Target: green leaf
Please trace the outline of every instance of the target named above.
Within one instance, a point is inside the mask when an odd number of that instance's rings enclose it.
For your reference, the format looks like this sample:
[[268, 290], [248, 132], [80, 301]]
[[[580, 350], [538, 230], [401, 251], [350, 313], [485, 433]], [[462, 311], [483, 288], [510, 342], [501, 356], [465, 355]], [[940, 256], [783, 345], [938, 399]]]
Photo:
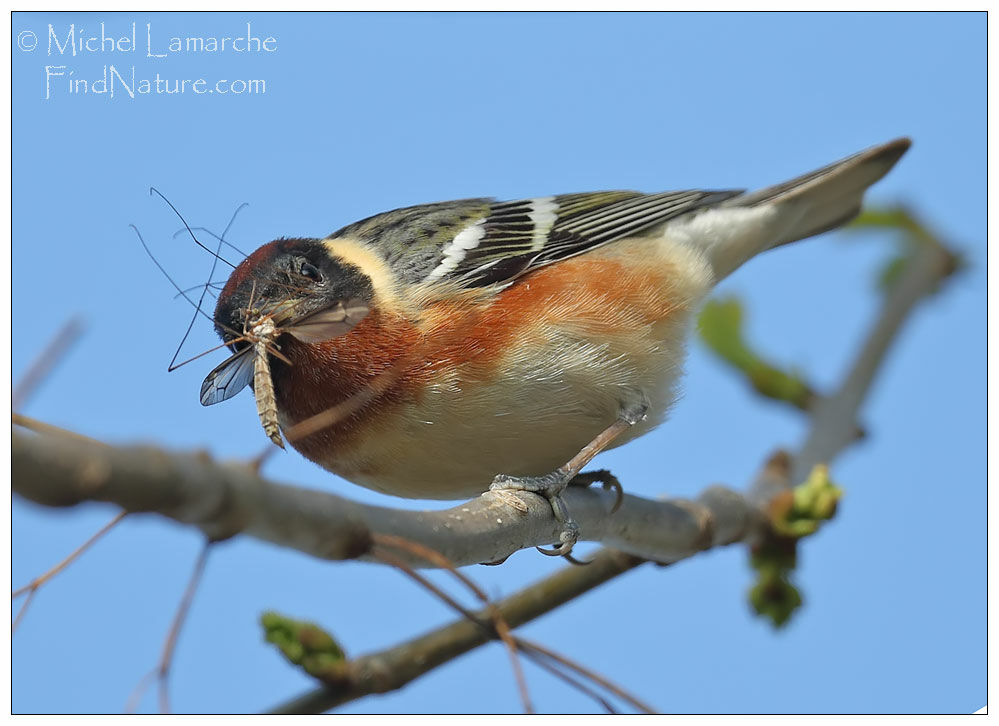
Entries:
[[709, 300], [698, 319], [701, 338], [710, 349], [723, 360], [744, 374], [754, 389], [762, 395], [772, 399], [786, 402], [802, 410], [807, 410], [815, 396], [813, 389], [796, 373], [785, 371], [764, 359], [746, 342], [743, 330], [743, 311], [741, 303], [735, 298]]

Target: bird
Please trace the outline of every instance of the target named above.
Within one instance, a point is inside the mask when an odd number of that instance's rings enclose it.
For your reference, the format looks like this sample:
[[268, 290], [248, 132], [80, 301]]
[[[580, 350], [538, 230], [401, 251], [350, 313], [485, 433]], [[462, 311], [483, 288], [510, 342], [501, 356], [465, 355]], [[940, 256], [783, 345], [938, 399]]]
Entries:
[[322, 237], [283, 237], [261, 246], [236, 266], [218, 297], [214, 328], [234, 354], [208, 374], [200, 391], [203, 405], [216, 404], [251, 386], [267, 433], [280, 446], [281, 434], [307, 459], [351, 482], [391, 495], [422, 499], [466, 499], [490, 490], [530, 491], [548, 499], [562, 532], [545, 554], [569, 555], [581, 533], [560, 495], [599, 451], [624, 444], [651, 431], [665, 419], [677, 397], [687, 338], [700, 305], [713, 287], [758, 253], [840, 227], [859, 215], [865, 190], [888, 173], [912, 144], [900, 137], [781, 184], [758, 190], [693, 190], [653, 193], [614, 191], [563, 194], [510, 201], [474, 198], [406, 207], [368, 217]]

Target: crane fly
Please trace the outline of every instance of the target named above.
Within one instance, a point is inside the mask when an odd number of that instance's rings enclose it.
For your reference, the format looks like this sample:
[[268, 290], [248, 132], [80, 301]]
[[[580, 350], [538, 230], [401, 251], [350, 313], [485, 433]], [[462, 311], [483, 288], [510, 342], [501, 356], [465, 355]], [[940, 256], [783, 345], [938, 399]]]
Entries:
[[278, 326], [274, 320], [284, 312], [282, 303], [265, 312], [254, 310], [252, 299], [246, 311], [243, 335], [226, 343], [231, 347], [243, 343], [247, 344], [210, 372], [202, 384], [200, 400], [206, 406], [218, 403], [232, 397], [252, 382], [258, 415], [265, 432], [272, 442], [284, 449], [284, 445], [279, 424], [277, 403], [271, 372], [269, 355], [273, 355], [291, 366], [291, 361], [281, 353], [277, 339], [284, 333], [289, 333], [301, 342], [319, 343], [344, 334], [357, 324], [368, 313], [368, 306], [361, 300], [351, 299], [284, 326]]

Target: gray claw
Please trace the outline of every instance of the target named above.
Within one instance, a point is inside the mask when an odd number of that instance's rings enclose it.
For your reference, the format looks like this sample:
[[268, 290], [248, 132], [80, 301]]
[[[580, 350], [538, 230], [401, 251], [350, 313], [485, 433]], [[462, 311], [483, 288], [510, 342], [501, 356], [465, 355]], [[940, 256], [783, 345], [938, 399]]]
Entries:
[[578, 540], [579, 530], [578, 525], [571, 517], [561, 496], [571, 479], [559, 470], [545, 475], [536, 477], [518, 477], [506, 475], [497, 475], [490, 486], [491, 491], [502, 490], [529, 491], [547, 499], [551, 505], [555, 519], [563, 525], [559, 538], [559, 544], [549, 549], [538, 547], [539, 552], [549, 556], [564, 556], [570, 554], [574, 545]]
[[572, 550], [578, 539], [578, 526], [573, 519], [569, 519], [563, 522], [564, 528], [560, 534], [560, 544], [549, 549], [546, 549], [540, 546], [536, 548], [541, 553], [548, 556], [555, 556], [570, 557]]

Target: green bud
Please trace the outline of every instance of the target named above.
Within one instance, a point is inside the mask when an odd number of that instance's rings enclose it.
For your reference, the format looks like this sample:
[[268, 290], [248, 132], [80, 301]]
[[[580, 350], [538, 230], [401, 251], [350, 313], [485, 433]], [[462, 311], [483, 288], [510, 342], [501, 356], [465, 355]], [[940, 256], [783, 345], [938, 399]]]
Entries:
[[274, 612], [265, 612], [260, 619], [264, 629], [265, 641], [275, 644], [290, 663], [302, 666], [309, 672], [328, 668], [332, 665], [345, 660], [345, 653], [332, 636], [314, 623], [295, 620]]

